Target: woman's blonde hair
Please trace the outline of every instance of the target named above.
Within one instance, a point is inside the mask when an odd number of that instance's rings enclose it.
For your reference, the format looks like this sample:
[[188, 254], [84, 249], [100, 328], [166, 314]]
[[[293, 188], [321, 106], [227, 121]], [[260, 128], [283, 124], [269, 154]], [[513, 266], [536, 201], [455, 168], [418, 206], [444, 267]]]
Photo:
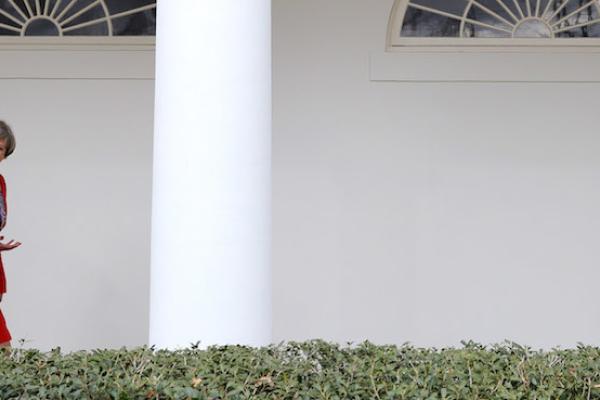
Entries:
[[0, 121], [0, 140], [6, 140], [6, 148], [5, 159], [14, 152], [16, 145], [16, 141], [12, 130], [8, 124], [1, 120]]

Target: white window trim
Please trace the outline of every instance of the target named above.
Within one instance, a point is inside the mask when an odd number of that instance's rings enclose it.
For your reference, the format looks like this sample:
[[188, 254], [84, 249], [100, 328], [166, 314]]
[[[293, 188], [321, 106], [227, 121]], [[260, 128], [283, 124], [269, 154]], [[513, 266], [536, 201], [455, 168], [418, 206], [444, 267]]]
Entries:
[[541, 51], [542, 52], [573, 52], [590, 51], [595, 52], [600, 51], [600, 38], [567, 38], [545, 39], [506, 39], [484, 38], [411, 38], [404, 37], [396, 40], [394, 44], [391, 44], [388, 32], [388, 42], [386, 47], [386, 51], [393, 52], [400, 52], [425, 50], [430, 51], [498, 51], [521, 52]]
[[386, 38], [386, 52], [408, 52], [425, 50], [430, 51], [439, 51], [443, 52], [464, 51], [484, 52], [492, 51], [527, 52], [535, 51], [568, 52], [590, 51], [595, 52], [600, 51], [600, 38], [555, 38], [535, 39], [513, 38], [447, 38], [425, 37], [402, 37], [398, 35], [401, 30], [405, 13], [399, 14], [399, 10], [406, 10], [409, 0], [395, 0], [390, 13]]
[[0, 36], [0, 51], [13, 50], [30, 50], [61, 51], [65, 50], [74, 51], [116, 51], [120, 50], [127, 51], [154, 51], [156, 41], [154, 36], [75, 36], [71, 37], [67, 36], [33, 37], [9, 36]]
[[589, 66], [600, 66], [600, 38], [554, 38], [536, 39], [514, 38], [455, 38], [403, 37], [399, 36], [404, 15], [399, 15], [397, 11], [405, 10], [409, 0], [395, 0], [389, 17], [385, 51], [372, 53], [369, 59], [369, 70], [370, 80], [374, 82], [508, 82], [549, 83], [600, 83], [600, 75], [597, 68]]
[[[53, 24], [57, 31], [57, 36], [64, 36], [65, 33], [75, 31], [90, 26], [101, 24], [107, 24], [107, 36], [113, 36], [113, 21], [114, 19], [136, 14], [147, 10], [156, 9], [157, 5], [156, 0], [152, 3], [137, 7], [113, 14], [111, 14], [109, 8], [104, 0], [97, 0], [86, 5], [77, 3], [77, 0], [71, 0], [67, 3], [63, 3], [62, 9], [60, 0], [55, 3], [51, 9], [49, 1], [42, 3], [38, 0], [33, 5], [29, 1], [25, 1], [26, 10], [11, 0], [10, 7], [5, 8], [6, 4], [0, 8], [0, 13], [6, 18], [10, 19], [14, 23], [8, 24], [1, 24], [3, 29], [12, 31], [17, 33], [21, 36], [27, 36], [27, 29], [32, 22], [37, 21], [49, 21]], [[89, 15], [86, 13], [92, 9], [102, 10], [103, 16], [90, 16], [91, 19], [85, 20], [84, 16]], [[68, 26], [64, 26], [73, 21], [78, 21]], [[78, 18], [84, 18], [85, 21], [78, 20]], [[14, 15], [15, 10], [20, 16]], [[75, 4], [79, 6], [74, 8]], [[12, 13], [7, 10], [11, 9]]]

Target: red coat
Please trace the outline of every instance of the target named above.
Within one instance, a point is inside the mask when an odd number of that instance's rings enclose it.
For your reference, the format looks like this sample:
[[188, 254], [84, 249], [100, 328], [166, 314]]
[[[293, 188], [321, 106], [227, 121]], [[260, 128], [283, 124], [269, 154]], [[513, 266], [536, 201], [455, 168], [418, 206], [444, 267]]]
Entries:
[[[5, 217], [3, 221], [0, 221], [1, 225], [0, 226], [0, 230], [2, 230], [6, 223], [7, 206], [6, 195], [6, 184], [3, 176], [0, 174], [0, 189], [1, 193], [0, 194], [2, 198], [1, 201], [3, 202], [5, 213]], [[2, 262], [1, 253], [0, 256], [0, 294], [6, 293], [6, 279], [4, 270]]]
[[[7, 212], [6, 203], [6, 182], [4, 181], [4, 177], [0, 174], [0, 190], [2, 193], [2, 201], [4, 204], [4, 220], [0, 222], [3, 225], [0, 225], [0, 230], [2, 230], [6, 224], [6, 216]], [[0, 293], [6, 293], [6, 275], [4, 275], [4, 265], [2, 265], [2, 256], [0, 253]]]
[[[3, 315], [0, 309], [0, 343], [5, 343], [10, 342], [12, 338], [10, 333], [6, 325], [6, 322]], [[4, 216], [3, 221], [0, 221], [0, 231], [6, 223], [6, 186], [5, 181], [2, 175], [0, 175], [0, 193], [4, 207]], [[6, 280], [4, 270], [2, 263], [1, 256], [0, 257], [0, 293], [6, 293]]]
[[[4, 177], [0, 174], [0, 192], [2, 192], [2, 201], [4, 205], [4, 220], [0, 222], [0, 230], [2, 230], [6, 224], [6, 216], [7, 212], [6, 207], [6, 182], [4, 181]], [[4, 267], [2, 264], [2, 256], [0, 253], [0, 293], [6, 293], [6, 275], [4, 275]]]

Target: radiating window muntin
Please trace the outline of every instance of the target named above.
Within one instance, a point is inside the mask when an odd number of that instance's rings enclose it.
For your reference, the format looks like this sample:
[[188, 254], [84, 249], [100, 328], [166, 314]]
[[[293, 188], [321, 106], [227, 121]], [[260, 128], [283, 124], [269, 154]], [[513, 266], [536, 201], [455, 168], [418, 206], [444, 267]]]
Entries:
[[154, 36], [156, 20], [156, 0], [0, 0], [0, 36]]
[[517, 45], [525, 43], [545, 45], [590, 44], [598, 45], [600, 36], [600, 0], [396, 0], [392, 12], [388, 29], [388, 47], [425, 42], [429, 39], [434, 39], [438, 45], [446, 41], [454, 45], [484, 44], [492, 39], [494, 44]]

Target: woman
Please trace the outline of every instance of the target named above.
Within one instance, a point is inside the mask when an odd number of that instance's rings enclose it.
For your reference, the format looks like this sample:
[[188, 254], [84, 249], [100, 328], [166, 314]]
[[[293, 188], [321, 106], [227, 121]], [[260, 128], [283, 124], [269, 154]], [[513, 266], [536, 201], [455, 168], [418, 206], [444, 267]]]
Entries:
[[[9, 156], [14, 151], [16, 143], [14, 136], [10, 128], [5, 122], [0, 120], [0, 162]], [[6, 291], [6, 281], [1, 256], [1, 252], [11, 250], [22, 244], [13, 240], [6, 243], [1, 242], [5, 237], [0, 236], [0, 302], [3, 295]], [[0, 174], [0, 230], [3, 229], [6, 223], [7, 208], [6, 195], [6, 185], [3, 176]], [[7, 328], [3, 314], [0, 309], [0, 347], [10, 347], [11, 336]]]

